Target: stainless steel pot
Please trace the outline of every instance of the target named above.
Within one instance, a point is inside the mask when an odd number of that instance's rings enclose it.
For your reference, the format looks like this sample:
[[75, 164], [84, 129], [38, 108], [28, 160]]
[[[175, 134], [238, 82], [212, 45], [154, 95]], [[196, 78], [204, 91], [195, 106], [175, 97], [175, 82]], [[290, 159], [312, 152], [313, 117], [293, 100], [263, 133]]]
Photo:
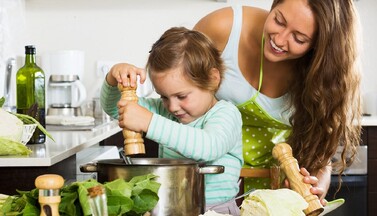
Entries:
[[165, 216], [197, 216], [205, 211], [204, 176], [204, 174], [216, 174], [224, 172], [224, 167], [219, 165], [206, 166], [204, 163], [199, 163], [192, 160], [183, 160], [159, 158], [132, 158], [132, 164], [127, 164], [121, 159], [101, 160], [94, 163], [87, 164], [79, 166], [82, 172], [98, 172], [98, 181], [102, 183], [107, 181], [111, 181], [120, 178], [130, 181], [132, 177], [152, 173], [158, 176], [156, 180], [161, 186], [158, 193], [159, 199], [158, 203], [151, 213], [152, 215]]

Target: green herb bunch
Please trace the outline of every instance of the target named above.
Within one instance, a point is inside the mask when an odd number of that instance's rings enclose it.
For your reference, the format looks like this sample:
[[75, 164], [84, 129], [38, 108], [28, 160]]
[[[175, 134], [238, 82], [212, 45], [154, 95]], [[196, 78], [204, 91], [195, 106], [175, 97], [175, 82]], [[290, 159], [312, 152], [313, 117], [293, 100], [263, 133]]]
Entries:
[[[128, 182], [122, 179], [118, 179], [102, 184], [93, 179], [79, 182], [75, 182], [65, 186], [60, 190], [61, 200], [59, 207], [59, 214], [62, 216], [82, 216], [91, 215], [91, 211], [89, 203], [89, 199], [87, 189], [99, 185], [103, 185], [106, 190], [108, 213], [109, 216], [116, 216], [120, 215], [125, 216], [135, 216], [142, 215], [155, 207], [159, 199], [158, 196], [158, 191], [161, 184], [154, 180], [157, 176], [153, 174], [146, 174], [148, 175], [137, 176], [133, 178]], [[0, 215], [5, 216], [17, 215], [30, 216], [40, 215], [40, 206], [38, 200], [39, 189], [34, 189], [30, 191], [17, 191], [20, 195], [8, 196], [2, 200], [0, 196]]]

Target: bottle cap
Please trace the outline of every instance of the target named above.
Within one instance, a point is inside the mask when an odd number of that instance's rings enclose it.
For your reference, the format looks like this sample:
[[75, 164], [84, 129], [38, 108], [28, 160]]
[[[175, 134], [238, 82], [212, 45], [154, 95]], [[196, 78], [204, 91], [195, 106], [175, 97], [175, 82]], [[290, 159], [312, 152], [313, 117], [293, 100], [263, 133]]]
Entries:
[[25, 54], [36, 54], [36, 49], [34, 45], [29, 45], [25, 46]]

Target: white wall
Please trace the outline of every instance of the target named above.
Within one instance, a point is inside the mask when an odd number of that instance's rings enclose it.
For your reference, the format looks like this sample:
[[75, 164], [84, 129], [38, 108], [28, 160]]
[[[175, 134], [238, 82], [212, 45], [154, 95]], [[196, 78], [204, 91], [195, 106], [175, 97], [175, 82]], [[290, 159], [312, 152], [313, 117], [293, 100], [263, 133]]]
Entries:
[[[185, 26], [190, 28], [204, 15], [216, 9], [234, 4], [240, 4], [256, 6], [269, 9], [272, 0], [229, 0], [225, 3], [212, 0], [63, 0], [25, 0], [27, 32], [28, 39], [27, 43], [35, 44], [39, 55], [49, 51], [56, 50], [78, 49], [85, 51], [85, 75], [82, 79], [88, 91], [89, 97], [93, 97], [102, 77], [97, 76], [96, 65], [98, 61], [104, 61], [118, 62], [123, 61], [130, 62], [139, 66], [144, 66], [149, 49], [155, 40], [168, 28], [172, 26]], [[377, 48], [377, 28], [375, 28], [377, 4], [377, 0], [357, 0], [355, 3], [359, 11], [363, 28], [364, 53], [362, 58], [364, 75], [363, 84], [364, 92], [377, 92], [377, 74], [373, 63], [377, 61], [374, 52]], [[19, 55], [23, 56], [24, 48], [22, 43], [19, 48]], [[377, 101], [377, 95], [373, 99]]]
[[363, 46], [362, 57], [361, 59], [362, 63], [363, 78], [362, 81], [362, 87], [364, 99], [364, 112], [374, 114], [372, 115], [377, 115], [377, 71], [376, 66], [377, 60], [377, 56], [376, 52], [377, 48], [377, 29], [376, 25], [377, 17], [376, 11], [377, 11], [377, 0], [357, 0], [356, 4], [359, 14], [362, 27]]
[[[97, 69], [96, 65], [98, 61], [125, 62], [130, 62], [143, 68], [151, 46], [165, 30], [172, 26], [184, 26], [190, 28], [202, 17], [213, 10], [229, 5], [238, 3], [243, 4], [252, 3], [257, 6], [270, 8], [271, 0], [243, 1], [229, 1], [225, 3], [212, 0], [67, 0], [63, 1], [53, 0], [26, 0], [26, 8], [27, 30], [29, 34], [29, 42], [36, 45], [38, 54], [53, 50], [77, 49], [85, 51], [85, 75], [82, 79], [88, 91], [89, 98], [93, 97], [96, 89], [101, 84], [102, 78], [96, 74]], [[23, 46], [19, 46], [21, 55], [23, 51]]]

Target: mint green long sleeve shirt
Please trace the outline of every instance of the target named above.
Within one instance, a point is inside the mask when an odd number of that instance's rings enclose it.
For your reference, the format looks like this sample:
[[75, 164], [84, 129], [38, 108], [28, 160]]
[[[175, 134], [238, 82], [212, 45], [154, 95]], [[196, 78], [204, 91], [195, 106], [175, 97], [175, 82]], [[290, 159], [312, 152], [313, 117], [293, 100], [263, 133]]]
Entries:
[[[145, 137], [159, 143], [159, 157], [176, 159], [189, 158], [199, 162], [204, 162], [208, 165], [221, 165], [225, 167], [224, 173], [220, 174], [205, 174], [205, 188], [206, 204], [212, 204], [221, 203], [229, 200], [236, 196], [239, 189], [238, 180], [243, 162], [242, 151], [242, 124], [241, 115], [237, 108], [229, 102], [223, 100], [219, 101], [206, 113], [195, 121], [188, 124], [182, 124], [164, 108], [161, 98], [139, 98], [138, 103], [152, 112], [153, 115]], [[109, 85], [105, 81], [101, 90], [101, 105], [105, 112], [114, 118], [118, 118], [118, 110], [116, 105], [120, 98], [120, 93], [118, 89]]]

